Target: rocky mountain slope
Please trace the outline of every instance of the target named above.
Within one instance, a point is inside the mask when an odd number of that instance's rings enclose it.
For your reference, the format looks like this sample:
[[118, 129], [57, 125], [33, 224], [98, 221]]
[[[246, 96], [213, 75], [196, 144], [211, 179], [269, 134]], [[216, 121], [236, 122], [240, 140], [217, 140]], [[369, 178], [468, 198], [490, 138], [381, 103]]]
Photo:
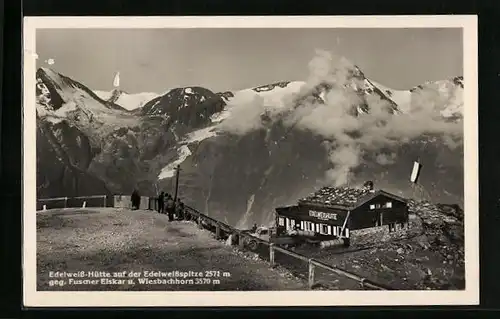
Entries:
[[[463, 78], [427, 83], [407, 91], [395, 91], [369, 80], [357, 66], [344, 64], [331, 64], [325, 72], [312, 71], [308, 81], [281, 82], [239, 91], [214, 92], [202, 87], [175, 88], [135, 107], [125, 101], [122, 94], [97, 94], [82, 84], [48, 69], [39, 69], [37, 73], [37, 144], [39, 197], [110, 193], [130, 193], [135, 186], [145, 195], [154, 195], [159, 187], [172, 193], [174, 167], [181, 164], [180, 193], [185, 203], [243, 228], [254, 222], [267, 223], [274, 207], [295, 202], [299, 198], [326, 184], [358, 183], [367, 179], [374, 180], [376, 185], [407, 196], [461, 204], [463, 200], [462, 98]], [[423, 164], [419, 185], [415, 186], [408, 181], [414, 159]]]

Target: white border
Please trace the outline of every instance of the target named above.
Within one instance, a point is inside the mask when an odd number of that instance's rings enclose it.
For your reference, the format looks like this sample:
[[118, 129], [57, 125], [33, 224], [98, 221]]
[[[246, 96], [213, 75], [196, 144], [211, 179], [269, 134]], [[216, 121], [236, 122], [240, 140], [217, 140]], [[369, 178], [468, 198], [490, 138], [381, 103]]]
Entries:
[[[131, 307], [152, 306], [305, 306], [400, 305], [479, 305], [479, 229], [478, 206], [478, 124], [477, 120], [478, 86], [477, 63], [477, 15], [443, 15], [439, 16], [309, 16], [222, 17], [24, 17], [24, 127], [23, 216], [24, 225], [23, 278], [23, 304], [28, 307], [47, 307], [62, 306], [66, 307], [113, 306]], [[272, 28], [463, 28], [465, 100], [464, 121], [464, 141], [465, 163], [464, 171], [465, 211], [465, 240], [466, 290], [462, 291], [323, 291], [215, 292], [36, 292], [36, 124], [35, 107], [36, 29], [43, 28], [182, 28]]]

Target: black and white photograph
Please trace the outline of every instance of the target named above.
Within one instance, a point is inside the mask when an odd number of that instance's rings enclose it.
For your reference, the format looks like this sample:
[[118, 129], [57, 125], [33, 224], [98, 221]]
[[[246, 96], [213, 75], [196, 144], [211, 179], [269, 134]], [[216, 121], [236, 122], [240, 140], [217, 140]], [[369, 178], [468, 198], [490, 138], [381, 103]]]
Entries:
[[479, 300], [477, 133], [477, 23], [476, 16], [304, 17], [42, 17], [24, 18], [24, 163], [24, 258], [24, 301], [28, 306], [255, 306], [443, 304], [477, 304]]

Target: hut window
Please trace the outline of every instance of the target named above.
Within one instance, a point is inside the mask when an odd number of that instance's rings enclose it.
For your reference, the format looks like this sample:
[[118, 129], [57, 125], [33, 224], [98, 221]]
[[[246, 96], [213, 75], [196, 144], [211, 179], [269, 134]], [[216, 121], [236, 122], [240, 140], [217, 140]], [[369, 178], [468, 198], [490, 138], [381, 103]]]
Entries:
[[375, 209], [375, 205], [373, 204], [371, 204], [370, 207], [371, 210]]
[[310, 231], [314, 231], [315, 224], [311, 222], [308, 222], [308, 230]]
[[284, 220], [281, 216], [279, 219], [279, 226], [284, 226], [285, 224]]
[[392, 202], [387, 202], [385, 205], [386, 208], [392, 208]]
[[322, 224], [320, 226], [320, 234], [327, 235], [328, 235], [329, 231], [328, 233], [328, 225]]

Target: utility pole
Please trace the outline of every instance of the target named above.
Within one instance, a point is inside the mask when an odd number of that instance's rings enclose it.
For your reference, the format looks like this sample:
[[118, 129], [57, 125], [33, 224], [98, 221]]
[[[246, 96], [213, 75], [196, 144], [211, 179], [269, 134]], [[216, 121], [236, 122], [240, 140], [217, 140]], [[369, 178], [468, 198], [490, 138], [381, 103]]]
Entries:
[[177, 165], [176, 170], [175, 168], [176, 172], [175, 188], [174, 195], [174, 201], [176, 201], [178, 196], [179, 179], [180, 171], [180, 165]]

